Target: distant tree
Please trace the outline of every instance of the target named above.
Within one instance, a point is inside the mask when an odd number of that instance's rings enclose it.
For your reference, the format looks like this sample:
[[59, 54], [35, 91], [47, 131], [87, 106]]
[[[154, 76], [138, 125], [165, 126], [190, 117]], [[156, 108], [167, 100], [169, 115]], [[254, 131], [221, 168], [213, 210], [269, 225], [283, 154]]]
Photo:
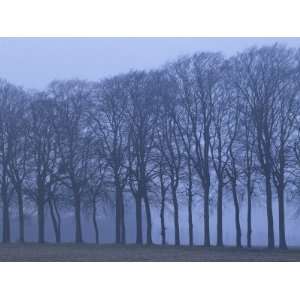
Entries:
[[[287, 50], [277, 45], [271, 47], [253, 48], [235, 57], [235, 66], [236, 78], [234, 81], [235, 86], [242, 95], [244, 100], [248, 103], [253, 127], [255, 127], [256, 153], [262, 175], [264, 176], [265, 182], [267, 210], [268, 228], [268, 245], [271, 249], [275, 246], [272, 203], [272, 193], [273, 163], [273, 151], [274, 149], [272, 144], [275, 136], [278, 103], [280, 97], [282, 97], [282, 92], [286, 90], [289, 81], [290, 63], [289, 55]], [[283, 236], [284, 229], [282, 197], [279, 198], [280, 231], [280, 246], [285, 248], [284, 234]], [[282, 186], [282, 180], [280, 184]]]
[[272, 166], [273, 182], [277, 193], [279, 216], [279, 248], [287, 248], [285, 233], [285, 192], [289, 178], [288, 170], [292, 167], [293, 154], [292, 150], [295, 133], [295, 125], [300, 112], [299, 99], [300, 93], [299, 86], [300, 78], [297, 68], [298, 66], [295, 60], [295, 55], [294, 51], [283, 48], [278, 48], [275, 56], [279, 62], [279, 71], [273, 75], [273, 80], [276, 80], [279, 89], [276, 95], [274, 106], [274, 121], [272, 141]]
[[158, 119], [158, 105], [156, 100], [157, 90], [157, 82], [156, 73], [136, 72], [131, 72], [126, 79], [127, 83], [128, 98], [129, 100], [127, 108], [128, 129], [129, 137], [129, 157], [130, 161], [129, 176], [132, 190], [132, 179], [136, 184], [136, 190], [138, 197], [136, 197], [136, 212], [137, 234], [137, 243], [141, 243], [142, 210], [141, 199], [143, 199], [145, 208], [147, 228], [146, 233], [147, 244], [152, 244], [152, 225], [151, 206], [149, 196], [150, 187], [153, 174], [153, 154], [155, 143], [155, 136]]
[[10, 194], [11, 184], [9, 174], [9, 165], [11, 153], [14, 146], [16, 136], [13, 135], [12, 128], [14, 120], [15, 109], [19, 99], [20, 94], [20, 90], [11, 84], [4, 80], [0, 80], [0, 183], [1, 189], [2, 211], [2, 220], [3, 224], [2, 229], [2, 239], [4, 243], [10, 242], [11, 237], [10, 230]]
[[200, 179], [203, 191], [204, 215], [204, 246], [210, 246], [210, 228], [209, 215], [210, 197], [211, 175], [211, 164], [210, 147], [212, 139], [212, 129], [213, 109], [217, 96], [218, 86], [220, 79], [220, 69], [224, 60], [221, 55], [212, 53], [200, 53], [185, 59], [181, 64], [176, 66], [176, 71], [179, 81], [179, 85], [183, 90], [183, 96], [182, 101], [186, 102], [185, 108], [185, 112], [190, 120], [191, 132], [191, 136], [194, 149], [192, 157], [193, 165]]
[[[229, 129], [232, 121], [232, 111], [233, 99], [230, 87], [227, 82], [226, 78], [223, 79], [218, 88], [218, 97], [217, 97], [213, 108], [212, 117], [212, 124], [210, 148], [212, 163], [216, 176], [217, 183], [217, 246], [223, 246], [223, 201], [224, 187], [226, 184], [226, 170], [230, 157], [230, 153], [232, 145], [232, 141], [233, 137], [229, 136], [232, 134]], [[227, 77], [224, 74], [223, 72], [223, 77]]]
[[189, 244], [194, 245], [193, 220], [193, 197], [194, 175], [194, 166], [193, 153], [194, 149], [192, 121], [190, 115], [192, 104], [193, 91], [192, 86], [193, 85], [192, 80], [189, 80], [189, 75], [188, 71], [189, 61], [188, 59], [181, 59], [168, 67], [168, 73], [175, 82], [177, 87], [176, 90], [178, 100], [176, 116], [174, 120], [178, 130], [179, 135], [182, 141], [182, 147], [181, 151], [183, 152], [185, 175], [187, 183], [188, 209]]
[[159, 155], [159, 160], [157, 166], [159, 183], [160, 197], [160, 216], [161, 236], [161, 241], [163, 246], [167, 243], [166, 234], [166, 225], [165, 216], [167, 200], [167, 193], [169, 188], [169, 184], [165, 170], [166, 163], [163, 158]]
[[26, 178], [26, 192], [34, 201], [37, 207], [38, 229], [38, 243], [45, 243], [45, 209], [48, 199], [48, 187], [50, 179], [56, 167], [57, 162], [54, 153], [55, 142], [54, 137], [54, 129], [52, 126], [52, 110], [54, 109], [54, 105], [52, 101], [48, 99], [46, 93], [38, 93], [34, 95], [30, 105], [30, 125], [29, 141], [30, 145], [29, 147], [31, 154], [28, 168], [30, 173]]
[[241, 123], [241, 127], [244, 128], [240, 137], [241, 146], [241, 150], [244, 157], [242, 161], [241, 169], [242, 175], [245, 179], [247, 199], [247, 246], [249, 249], [252, 245], [252, 206], [254, 189], [255, 161], [255, 135], [251, 126], [251, 121], [249, 117], [249, 108], [247, 103], [242, 110]]
[[29, 101], [30, 97], [21, 89], [15, 89], [15, 98], [11, 104], [11, 109], [9, 115], [9, 121], [7, 135], [9, 145], [8, 160], [8, 175], [14, 190], [16, 194], [18, 211], [19, 233], [19, 241], [24, 243], [25, 239], [24, 210], [24, 191], [25, 187], [24, 185], [26, 178], [28, 175], [28, 162], [31, 156], [30, 147], [30, 141], [29, 137], [30, 133], [29, 106]]
[[127, 96], [125, 92], [124, 77], [119, 76], [104, 81], [94, 87], [95, 91], [95, 98], [94, 105], [90, 113], [90, 124], [98, 141], [103, 143], [104, 154], [112, 182], [115, 196], [115, 206], [116, 210], [115, 219], [115, 238], [117, 244], [126, 243], [125, 213], [124, 196], [124, 192], [128, 177], [127, 155], [128, 151], [128, 127], [126, 114], [127, 104]]
[[[162, 91], [163, 91], [160, 108], [160, 116], [157, 128], [157, 136], [160, 154], [164, 163], [165, 173], [169, 178], [169, 185], [174, 212], [174, 239], [176, 247], [180, 244], [179, 206], [178, 201], [178, 189], [182, 173], [183, 164], [182, 143], [181, 137], [177, 125], [177, 102], [176, 93], [176, 86], [174, 86], [172, 81], [168, 83], [166, 79], [163, 82], [161, 78]], [[163, 178], [160, 178], [160, 182], [163, 183]], [[161, 171], [159, 176], [162, 176]], [[162, 185], [161, 188], [165, 189]]]
[[91, 212], [93, 225], [95, 232], [95, 240], [96, 244], [100, 244], [100, 233], [98, 221], [98, 208], [104, 201], [104, 197], [107, 197], [107, 189], [106, 185], [108, 185], [107, 176], [107, 163], [105, 157], [103, 146], [95, 139], [93, 144], [91, 145], [93, 154], [88, 167], [88, 178], [87, 183], [86, 192], [88, 199], [85, 203], [89, 212]]
[[59, 154], [59, 173], [64, 176], [63, 184], [73, 193], [72, 206], [74, 207], [75, 219], [75, 239], [76, 243], [83, 243], [81, 213], [83, 197], [87, 185], [89, 161], [91, 157], [93, 137], [91, 133], [85, 129], [88, 127], [87, 119], [88, 117], [87, 110], [91, 93], [91, 88], [89, 83], [76, 80], [72, 81], [57, 81], [52, 83], [49, 88], [50, 97], [55, 101], [55, 110], [52, 122], [54, 129], [56, 142]]
[[229, 145], [228, 158], [229, 156], [228, 162], [226, 166], [226, 173], [229, 179], [233, 199], [235, 218], [236, 240], [236, 246], [240, 248], [242, 245], [241, 238], [242, 232], [241, 234], [240, 215], [240, 207], [239, 203], [240, 201], [238, 195], [238, 182], [240, 178], [240, 170], [241, 172], [240, 163], [240, 152], [241, 154], [240, 147], [237, 137], [240, 124], [240, 106], [238, 101], [235, 102], [237, 103], [231, 102], [231, 111], [227, 113], [231, 116], [231, 120], [228, 122], [227, 129], [229, 133]]

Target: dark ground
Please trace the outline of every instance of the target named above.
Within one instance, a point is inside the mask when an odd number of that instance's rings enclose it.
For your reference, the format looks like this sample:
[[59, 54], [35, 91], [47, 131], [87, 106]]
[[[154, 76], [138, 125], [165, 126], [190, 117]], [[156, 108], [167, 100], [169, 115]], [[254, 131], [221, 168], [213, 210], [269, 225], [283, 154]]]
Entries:
[[254, 261], [272, 262], [281, 261], [296, 261], [300, 262], [300, 249], [281, 250], [277, 249], [271, 250], [259, 248], [251, 249], [238, 249], [231, 247], [220, 248], [214, 247], [210, 248], [198, 247], [189, 247], [183, 246], [179, 247], [169, 246], [144, 246], [128, 245], [124, 246], [110, 245], [103, 245], [99, 246], [90, 244], [77, 245], [71, 244], [60, 244], [62, 245], [48, 244], [41, 245], [32, 243], [24, 244], [13, 243], [15, 244], [0, 244], [0, 261], [26, 261], [30, 262], [37, 261], [42, 261], [46, 262], [51, 261], [134, 261], [175, 262], [179, 261], [183, 262], [202, 261], [206, 262], [221, 261], [243, 261], [247, 262]]

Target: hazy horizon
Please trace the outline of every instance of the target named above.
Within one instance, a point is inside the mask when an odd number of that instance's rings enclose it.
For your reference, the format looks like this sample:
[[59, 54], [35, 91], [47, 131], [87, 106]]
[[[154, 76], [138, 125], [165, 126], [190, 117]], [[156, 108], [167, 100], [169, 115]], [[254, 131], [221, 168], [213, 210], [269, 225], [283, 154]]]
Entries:
[[300, 47], [300, 38], [0, 38], [0, 63], [1, 67], [0, 78], [4, 78], [14, 84], [22, 86], [27, 89], [44, 89], [53, 79], [68, 79], [75, 78], [89, 80], [97, 80], [120, 73], [127, 72], [132, 69], [147, 70], [158, 67], [183, 55], [191, 54], [197, 51], [220, 51], [229, 56], [252, 46], [270, 45], [277, 42], [292, 47]]

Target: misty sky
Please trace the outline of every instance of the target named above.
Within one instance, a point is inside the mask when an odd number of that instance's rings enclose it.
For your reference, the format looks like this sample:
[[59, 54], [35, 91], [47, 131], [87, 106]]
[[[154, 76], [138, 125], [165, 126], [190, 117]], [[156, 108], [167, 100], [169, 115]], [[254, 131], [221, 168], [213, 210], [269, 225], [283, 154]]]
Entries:
[[42, 89], [53, 79], [65, 79], [76, 78], [92, 80], [97, 80], [109, 76], [135, 69], [147, 69], [159, 67], [168, 61], [185, 54], [189, 54], [199, 51], [221, 51], [228, 56], [254, 45], [268, 45], [277, 42], [293, 47], [300, 47], [300, 38], [0, 38], [0, 76], [15, 84], [23, 86], [27, 88]]

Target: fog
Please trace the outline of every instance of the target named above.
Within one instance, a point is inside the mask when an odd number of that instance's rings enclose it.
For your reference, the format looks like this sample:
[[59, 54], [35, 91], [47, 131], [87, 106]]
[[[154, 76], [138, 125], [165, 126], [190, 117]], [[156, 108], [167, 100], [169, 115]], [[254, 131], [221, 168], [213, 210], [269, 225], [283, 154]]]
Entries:
[[[267, 246], [267, 224], [264, 201], [262, 198], [261, 203], [256, 203], [253, 212], [253, 246]], [[99, 218], [100, 240], [101, 243], [115, 243], [115, 222], [114, 220], [115, 216], [113, 208], [106, 210], [105, 214]], [[300, 235], [298, 229], [300, 225], [300, 221], [295, 214], [295, 207], [288, 206], [287, 212], [286, 229], [286, 238], [289, 246], [300, 246]], [[224, 222], [224, 244], [230, 246], [235, 246], [235, 233], [234, 218], [232, 208], [232, 201], [230, 200], [225, 203]], [[135, 243], [136, 238], [135, 231], [135, 227], [134, 204], [127, 201], [126, 225], [127, 243]], [[202, 208], [199, 203], [195, 205], [194, 216], [194, 234], [195, 244], [203, 245], [203, 217], [201, 216]], [[64, 216], [62, 224], [62, 240], [65, 242], [74, 242], [74, 215]], [[28, 216], [25, 222], [25, 233], [27, 241], [37, 242], [37, 220], [36, 216]], [[188, 246], [188, 234], [187, 211], [186, 205], [181, 205], [180, 212], [180, 223], [181, 243]], [[88, 218], [83, 216], [82, 220], [84, 241], [88, 243], [95, 243], [94, 228]], [[154, 243], [160, 244], [161, 240], [160, 231], [160, 225], [158, 208], [152, 207], [153, 219], [153, 239]], [[172, 208], [170, 207], [167, 214], [167, 223], [166, 227], [167, 237], [167, 244], [174, 244], [174, 229], [172, 213]], [[55, 243], [55, 237], [48, 211], [46, 219], [46, 241]], [[212, 209], [211, 214], [211, 235], [212, 243], [216, 244], [216, 214]], [[241, 211], [242, 231], [242, 239], [244, 246], [246, 243], [246, 231], [245, 216], [246, 212], [245, 205], [242, 205]], [[18, 221], [12, 217], [12, 241], [18, 242]], [[274, 205], [275, 237], [278, 246], [278, 226], [276, 205]], [[146, 224], [144, 224], [144, 239], [146, 238], [145, 229]], [[0, 224], [0, 230], [2, 233], [2, 227]]]
[[[300, 38], [295, 38], [0, 38], [0, 77], [6, 79], [11, 83], [23, 87], [27, 90], [35, 89], [40, 90], [45, 90], [52, 80], [81, 79], [92, 81], [96, 81], [133, 70], [149, 70], [158, 68], [182, 56], [204, 51], [225, 53], [226, 59], [252, 46], [272, 45], [276, 43], [283, 44], [289, 47], [300, 47]], [[267, 245], [267, 218], [264, 191], [258, 187], [258, 192], [253, 202], [252, 221], [253, 226], [252, 239], [253, 245], [262, 246]], [[300, 246], [300, 236], [299, 231], [300, 221], [297, 215], [298, 208], [297, 195], [292, 198], [287, 197], [286, 215], [286, 238], [288, 246]], [[108, 206], [98, 217], [101, 243], [115, 243], [115, 207]], [[235, 245], [235, 230], [234, 209], [231, 197], [226, 195], [224, 199], [223, 225], [224, 245]], [[130, 194], [125, 194], [125, 206], [126, 242], [135, 243], [135, 204]], [[203, 244], [203, 203], [201, 197], [196, 197], [193, 206], [194, 238], [195, 244]], [[182, 200], [185, 196], [179, 191], [178, 200], [179, 204], [180, 244], [188, 244], [188, 213], [186, 203]], [[151, 194], [151, 207], [153, 227], [152, 231], [154, 243], [161, 243], [160, 227], [159, 206], [156, 196]], [[73, 214], [68, 212], [62, 215], [62, 241], [73, 242], [75, 233], [75, 223]], [[25, 216], [25, 235], [27, 241], [36, 241], [38, 229], [36, 211]], [[82, 216], [83, 241], [93, 243], [95, 234], [91, 219], [83, 211]], [[174, 244], [173, 208], [169, 200], [166, 211], [166, 234], [168, 244]], [[216, 210], [213, 203], [210, 208], [210, 220], [211, 240], [212, 244], [216, 244], [217, 236], [217, 227]], [[240, 201], [240, 215], [242, 234], [242, 244], [246, 245], [246, 216], [247, 212], [246, 201]], [[50, 217], [49, 207], [46, 205], [46, 241], [55, 242], [55, 237]], [[272, 205], [273, 205], [275, 242], [278, 246], [278, 208], [275, 196]], [[16, 216], [11, 215], [12, 241], [18, 241], [18, 221]], [[146, 224], [144, 215], [143, 220], [143, 235], [146, 239]], [[212, 178], [211, 186], [212, 190], [216, 190], [217, 182]], [[195, 184], [194, 189], [201, 193], [201, 187]], [[0, 229], [2, 233], [2, 221]]]

